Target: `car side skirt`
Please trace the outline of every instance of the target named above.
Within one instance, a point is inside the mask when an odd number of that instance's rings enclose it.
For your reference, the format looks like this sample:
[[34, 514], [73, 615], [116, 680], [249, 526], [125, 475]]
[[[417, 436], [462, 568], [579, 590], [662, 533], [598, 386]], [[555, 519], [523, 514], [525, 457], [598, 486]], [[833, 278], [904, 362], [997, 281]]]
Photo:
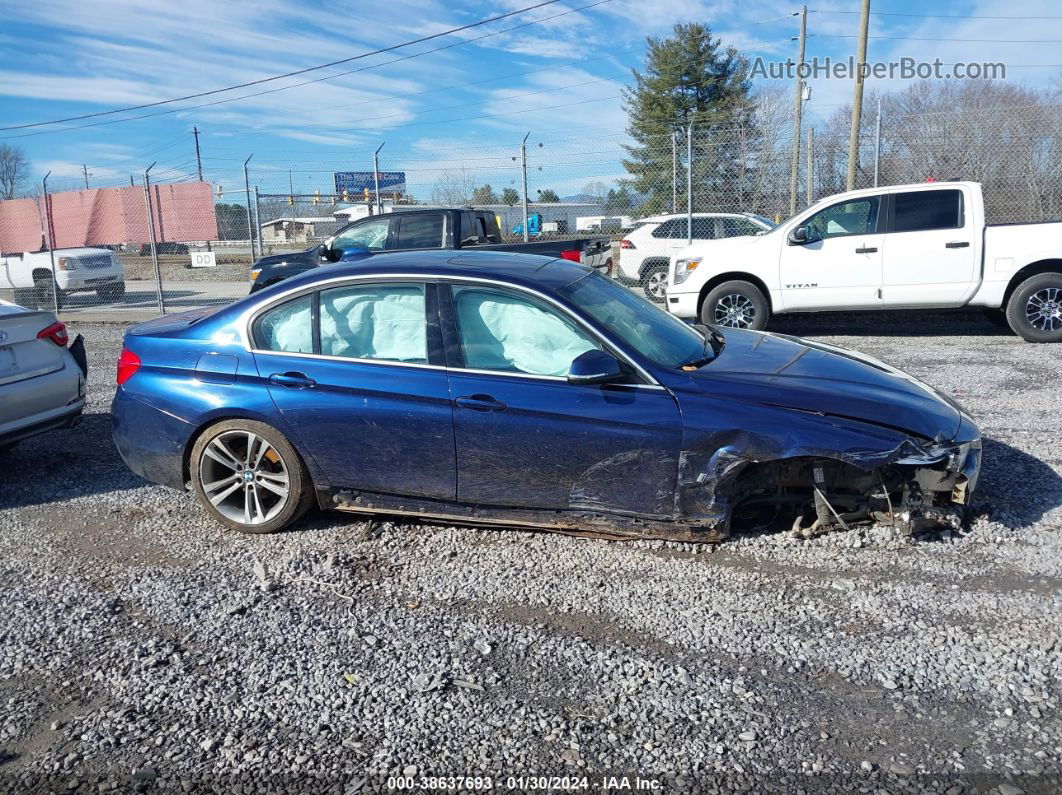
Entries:
[[318, 489], [318, 501], [321, 508], [361, 514], [390, 515], [442, 521], [471, 525], [487, 525], [517, 529], [541, 529], [575, 535], [614, 539], [652, 539], [699, 543], [715, 543], [725, 540], [728, 534], [725, 522], [696, 526], [684, 522], [581, 509], [553, 510], [481, 505], [351, 490]]

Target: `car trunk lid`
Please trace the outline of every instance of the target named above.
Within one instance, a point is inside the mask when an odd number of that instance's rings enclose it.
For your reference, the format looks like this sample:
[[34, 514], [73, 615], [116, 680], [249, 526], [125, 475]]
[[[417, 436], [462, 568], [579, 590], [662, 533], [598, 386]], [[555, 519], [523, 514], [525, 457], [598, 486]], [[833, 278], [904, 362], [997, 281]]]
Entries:
[[56, 371], [63, 367], [62, 349], [51, 340], [38, 338], [38, 333], [55, 322], [52, 313], [30, 310], [0, 302], [0, 385], [30, 378]]

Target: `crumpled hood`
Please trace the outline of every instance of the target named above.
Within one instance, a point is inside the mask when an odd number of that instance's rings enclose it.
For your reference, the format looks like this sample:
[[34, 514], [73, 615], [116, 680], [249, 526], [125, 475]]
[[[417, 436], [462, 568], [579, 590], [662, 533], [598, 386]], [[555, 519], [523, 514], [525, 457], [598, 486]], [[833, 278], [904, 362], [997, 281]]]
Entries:
[[728, 398], [852, 419], [897, 429], [929, 439], [953, 440], [962, 422], [962, 415], [950, 399], [926, 384], [871, 357], [842, 348], [789, 336], [735, 329], [722, 329], [727, 343], [717, 360], [689, 374], [691, 380], [706, 392]]

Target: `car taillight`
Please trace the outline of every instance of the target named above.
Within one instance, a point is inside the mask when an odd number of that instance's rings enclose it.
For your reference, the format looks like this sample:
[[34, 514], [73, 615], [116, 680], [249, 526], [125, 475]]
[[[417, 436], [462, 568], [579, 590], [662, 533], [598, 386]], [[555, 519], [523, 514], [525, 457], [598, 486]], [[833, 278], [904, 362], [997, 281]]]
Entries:
[[636, 247], [633, 242], [627, 239], [622, 239], [619, 244], [620, 249], [635, 249]]
[[141, 360], [136, 354], [127, 349], [123, 348], [120, 355], [117, 365], [117, 370], [116, 381], [117, 385], [121, 385], [128, 381], [138, 370], [141, 365]]
[[566, 260], [582, 263], [582, 250], [565, 250], [560, 252], [560, 257]]
[[41, 330], [37, 335], [37, 339], [47, 339], [61, 347], [65, 347], [69, 341], [68, 333], [64, 322], [56, 322]]

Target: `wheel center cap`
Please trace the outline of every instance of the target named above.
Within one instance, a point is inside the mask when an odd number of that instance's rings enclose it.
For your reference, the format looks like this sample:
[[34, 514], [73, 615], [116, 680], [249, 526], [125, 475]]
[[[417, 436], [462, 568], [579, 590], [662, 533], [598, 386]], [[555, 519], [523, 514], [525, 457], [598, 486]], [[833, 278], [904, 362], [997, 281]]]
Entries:
[[248, 469], [243, 472], [243, 478], [245, 482], [249, 482], [253, 481], [255, 477], [255, 473], [252, 470]]

